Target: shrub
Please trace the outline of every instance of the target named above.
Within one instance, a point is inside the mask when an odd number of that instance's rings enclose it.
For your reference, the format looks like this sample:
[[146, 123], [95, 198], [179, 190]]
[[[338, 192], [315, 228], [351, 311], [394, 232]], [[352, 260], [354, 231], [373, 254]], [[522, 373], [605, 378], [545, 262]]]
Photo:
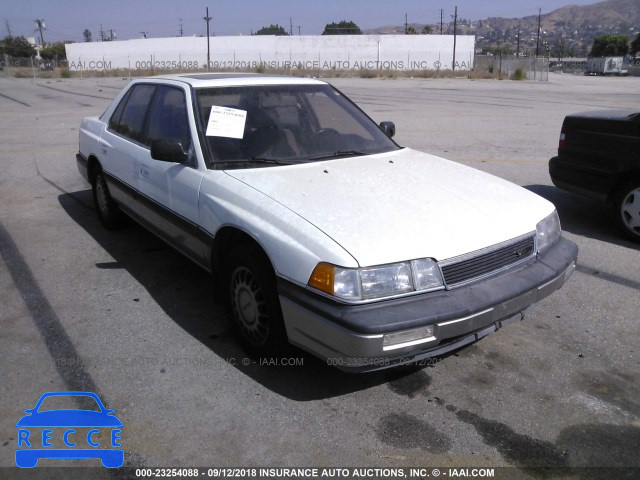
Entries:
[[513, 80], [524, 80], [527, 78], [525, 72], [523, 68], [517, 68], [510, 78]]

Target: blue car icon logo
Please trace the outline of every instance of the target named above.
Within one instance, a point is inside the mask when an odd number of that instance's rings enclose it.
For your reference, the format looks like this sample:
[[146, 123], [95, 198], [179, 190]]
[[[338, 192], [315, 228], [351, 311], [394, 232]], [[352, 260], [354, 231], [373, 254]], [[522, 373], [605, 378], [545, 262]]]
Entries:
[[[105, 408], [98, 396], [94, 393], [77, 391], [61, 391], [46, 393], [42, 395], [34, 408], [25, 410], [26, 415], [17, 422], [18, 432], [18, 447], [15, 453], [16, 466], [23, 468], [34, 468], [40, 458], [55, 459], [100, 459], [103, 466], [109, 468], [121, 467], [124, 462], [124, 452], [120, 445], [122, 423], [114, 414], [114, 410]], [[51, 408], [70, 405], [81, 405], [82, 408]]]

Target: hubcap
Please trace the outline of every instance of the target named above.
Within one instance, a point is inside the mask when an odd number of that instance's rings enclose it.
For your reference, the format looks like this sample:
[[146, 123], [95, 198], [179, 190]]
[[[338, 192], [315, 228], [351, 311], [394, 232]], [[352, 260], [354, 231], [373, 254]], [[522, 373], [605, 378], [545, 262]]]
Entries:
[[252, 272], [248, 269], [244, 267], [239, 267], [233, 273], [230, 286], [231, 290], [232, 306], [236, 320], [244, 337], [254, 346], [260, 346], [266, 342], [269, 332], [269, 321], [264, 294], [260, 285]]
[[631, 232], [637, 235], [640, 235], [640, 187], [630, 191], [623, 201], [621, 207], [621, 211], [622, 219], [626, 228]]

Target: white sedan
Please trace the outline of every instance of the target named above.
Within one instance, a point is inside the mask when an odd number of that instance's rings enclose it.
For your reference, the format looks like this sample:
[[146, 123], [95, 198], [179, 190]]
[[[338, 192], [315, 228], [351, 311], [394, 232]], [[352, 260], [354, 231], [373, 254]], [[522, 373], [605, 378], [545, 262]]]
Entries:
[[553, 204], [514, 184], [459, 164], [397, 145], [391, 138], [396, 128], [390, 121], [377, 125], [337, 89], [320, 80], [241, 74], [188, 74], [136, 79], [121, 92], [101, 117], [85, 118], [80, 128], [78, 169], [92, 186], [98, 215], [105, 228], [121, 227], [125, 215], [134, 219], [215, 276], [218, 291], [229, 304], [235, 331], [244, 349], [258, 357], [280, 355], [292, 343], [347, 371], [371, 371], [443, 354], [473, 342], [512, 321], [521, 320], [525, 309], [558, 289], [575, 269], [577, 245], [562, 237], [558, 216]]

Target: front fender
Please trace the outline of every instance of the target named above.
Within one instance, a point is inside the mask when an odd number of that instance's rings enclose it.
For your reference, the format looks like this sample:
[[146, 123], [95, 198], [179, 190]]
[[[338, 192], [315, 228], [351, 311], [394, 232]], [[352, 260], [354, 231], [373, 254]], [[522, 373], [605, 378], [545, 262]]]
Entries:
[[209, 171], [202, 183], [199, 198], [199, 214], [202, 228], [214, 237], [223, 227], [234, 227], [244, 232], [255, 240], [266, 252], [277, 274], [298, 284], [305, 285], [318, 262], [323, 261], [346, 267], [358, 267], [357, 262], [345, 249], [319, 229], [294, 212], [262, 193], [221, 171]]

